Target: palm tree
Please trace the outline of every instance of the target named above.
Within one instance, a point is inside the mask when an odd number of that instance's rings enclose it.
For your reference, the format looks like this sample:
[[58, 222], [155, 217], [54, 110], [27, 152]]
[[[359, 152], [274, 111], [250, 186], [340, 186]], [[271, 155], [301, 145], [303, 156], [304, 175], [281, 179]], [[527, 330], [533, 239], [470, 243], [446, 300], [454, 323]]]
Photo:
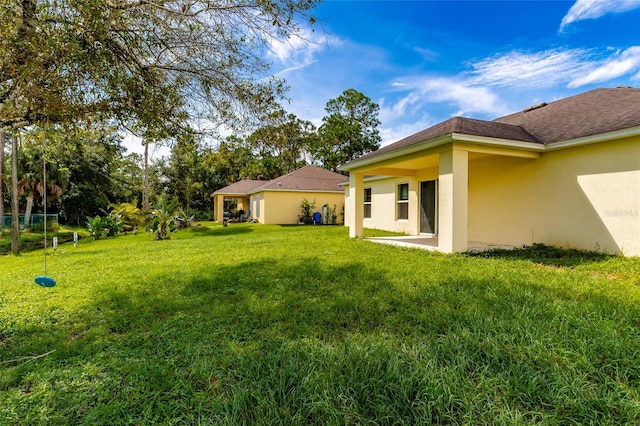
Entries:
[[32, 148], [22, 150], [21, 162], [22, 170], [21, 177], [18, 182], [18, 194], [21, 196], [26, 194], [27, 204], [26, 204], [24, 220], [24, 228], [29, 228], [32, 210], [37, 193], [44, 201], [45, 193], [48, 200], [53, 200], [58, 198], [62, 195], [68, 176], [67, 170], [48, 160], [45, 168], [44, 165], [45, 157], [40, 149]]

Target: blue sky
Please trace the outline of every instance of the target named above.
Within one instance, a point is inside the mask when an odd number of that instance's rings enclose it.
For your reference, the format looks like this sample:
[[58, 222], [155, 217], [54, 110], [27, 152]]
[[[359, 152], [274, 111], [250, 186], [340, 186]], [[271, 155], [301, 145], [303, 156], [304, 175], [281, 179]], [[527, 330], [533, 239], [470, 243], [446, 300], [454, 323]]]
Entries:
[[640, 88], [640, 0], [516, 1], [381, 1], [325, 0], [314, 12], [319, 21], [312, 32], [305, 32], [306, 42], [293, 38], [284, 43], [274, 43], [269, 54], [274, 73], [288, 81], [290, 102], [284, 108], [300, 117], [320, 126], [326, 103], [351, 87], [365, 94], [380, 106], [380, 131], [384, 146], [456, 115], [490, 120], [544, 101], [548, 102], [600, 87], [632, 86]]

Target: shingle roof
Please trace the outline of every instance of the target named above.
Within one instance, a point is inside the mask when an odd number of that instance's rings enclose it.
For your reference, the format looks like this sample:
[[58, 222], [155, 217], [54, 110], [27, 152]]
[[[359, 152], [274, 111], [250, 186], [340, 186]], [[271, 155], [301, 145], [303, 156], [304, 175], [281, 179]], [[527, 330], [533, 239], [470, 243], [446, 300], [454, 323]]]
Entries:
[[214, 192], [214, 194], [237, 195], [245, 195], [266, 190], [312, 191], [329, 191], [344, 192], [344, 188], [338, 184], [345, 181], [347, 177], [341, 174], [315, 166], [307, 165], [294, 171], [270, 181], [258, 180], [241, 180]]
[[231, 194], [235, 195], [246, 194], [263, 185], [269, 181], [262, 180], [241, 180], [218, 190], [213, 193], [215, 194]]
[[412, 135], [392, 144], [383, 147], [375, 151], [358, 158], [358, 160], [375, 156], [443, 136], [448, 134], [455, 133], [477, 136], [481, 136], [521, 141], [530, 142], [539, 142], [536, 138], [520, 127], [512, 125], [461, 117], [455, 117]]
[[553, 102], [548, 104], [544, 103], [517, 113], [505, 116], [492, 121], [477, 120], [468, 118], [456, 117], [443, 122], [358, 158], [352, 161], [370, 158], [454, 133], [476, 136], [482, 136], [510, 140], [546, 144], [640, 126], [640, 89], [622, 87], [610, 89], [597, 89]]
[[640, 126], [640, 89], [621, 87], [607, 89], [603, 88], [594, 90], [556, 101], [541, 107], [498, 118], [493, 122], [511, 125], [521, 126], [545, 144], [579, 138], [633, 127]]
[[272, 180], [253, 190], [252, 192], [257, 192], [265, 190], [289, 190], [312, 191], [335, 191], [344, 192], [344, 188], [338, 184], [346, 179], [344, 175], [312, 165], [307, 165], [290, 173]]

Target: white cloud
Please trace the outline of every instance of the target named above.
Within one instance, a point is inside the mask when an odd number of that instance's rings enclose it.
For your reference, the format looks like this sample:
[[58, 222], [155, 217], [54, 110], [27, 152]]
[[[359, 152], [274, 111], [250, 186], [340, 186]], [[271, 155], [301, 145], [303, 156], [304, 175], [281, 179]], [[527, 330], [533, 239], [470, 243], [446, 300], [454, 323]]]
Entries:
[[[549, 92], [542, 89], [556, 89], [563, 86], [571, 88], [586, 84], [606, 81], [626, 74], [633, 75], [630, 79], [640, 79], [640, 46], [632, 46], [623, 51], [608, 49], [601, 51], [581, 49], [552, 49], [531, 53], [515, 51], [491, 57], [469, 65], [469, 70], [450, 76], [421, 75], [398, 77], [389, 82], [388, 91], [378, 102], [380, 107], [381, 133], [384, 145], [432, 125], [434, 120], [438, 121], [454, 115], [491, 119], [513, 112], [510, 108], [515, 101], [521, 106], [525, 95], [532, 105], [538, 95], [544, 95], [546, 101], [553, 100]], [[430, 111], [428, 117], [424, 111]]]
[[471, 73], [474, 83], [480, 85], [488, 85], [516, 87], [549, 87], [572, 80], [585, 73], [591, 67], [589, 52], [582, 49], [551, 49], [543, 51], [530, 53], [515, 51], [485, 59], [472, 65], [473, 69]]
[[333, 46], [339, 46], [343, 43], [339, 38], [304, 29], [300, 33], [293, 35], [286, 39], [271, 39], [267, 56], [285, 66], [287, 71], [303, 68], [308, 65], [315, 62], [315, 58], [317, 54], [323, 51], [328, 47]]
[[432, 126], [437, 123], [429, 120], [426, 116], [414, 122], [400, 124], [387, 127], [382, 127], [379, 129], [381, 138], [382, 139], [381, 146], [385, 146], [398, 141], [408, 136], [419, 132]]
[[447, 78], [439, 78], [425, 82], [424, 89], [424, 93], [428, 99], [437, 102], [450, 102], [456, 104], [459, 108], [457, 115], [470, 115], [475, 113], [490, 114], [501, 114], [505, 112], [497, 96], [486, 87], [479, 87], [471, 84], [465, 81], [459, 81]]
[[[389, 122], [395, 120], [396, 118], [406, 116], [409, 112], [413, 112], [415, 106], [421, 104], [421, 95], [417, 92], [412, 92], [398, 101], [390, 105], [389, 106], [384, 98], [377, 102], [380, 108], [379, 113], [379, 117], [382, 122]], [[398, 87], [407, 88], [404, 84]]]
[[436, 61], [439, 56], [440, 55], [436, 52], [425, 48], [415, 47], [413, 50], [420, 54], [423, 58], [423, 59], [427, 61], [432, 62]]
[[588, 19], [596, 19], [610, 13], [619, 13], [635, 9], [640, 7], [640, 0], [577, 0], [562, 20], [560, 28], [561, 31], [568, 25], [575, 22]]
[[385, 103], [381, 108], [381, 116], [383, 123], [390, 122], [424, 110], [433, 109], [435, 103], [452, 104], [457, 111], [456, 115], [472, 115], [476, 114], [492, 116], [503, 114], [507, 112], [497, 96], [489, 88], [477, 86], [474, 82], [455, 77], [444, 77], [418, 76], [420, 77], [406, 78], [403, 82], [402, 90], [409, 93], [390, 106]]
[[640, 70], [640, 46], [633, 46], [620, 53], [615, 53], [613, 57], [607, 59], [600, 65], [591, 70], [590, 72], [583, 76], [576, 78], [569, 82], [568, 87], [574, 88], [589, 84], [603, 82]]

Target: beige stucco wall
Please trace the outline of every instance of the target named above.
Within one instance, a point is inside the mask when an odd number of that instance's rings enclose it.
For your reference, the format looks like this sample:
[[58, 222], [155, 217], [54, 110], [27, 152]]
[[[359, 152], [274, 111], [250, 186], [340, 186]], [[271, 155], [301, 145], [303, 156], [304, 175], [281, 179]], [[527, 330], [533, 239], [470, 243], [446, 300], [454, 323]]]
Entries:
[[263, 223], [264, 214], [263, 216], [264, 208], [264, 200], [261, 192], [260, 194], [254, 194], [250, 196], [249, 207], [250, 205], [250, 213], [253, 218], [258, 220], [258, 223]]
[[[336, 204], [336, 212], [338, 215], [338, 223], [342, 223], [343, 220], [342, 213], [345, 200], [343, 193], [329, 192], [306, 192], [284, 191], [263, 191], [254, 195], [254, 199], [259, 194], [261, 206], [260, 209], [259, 223], [270, 224], [296, 224], [301, 213], [301, 204], [304, 197], [310, 202], [315, 201], [315, 206], [314, 212], [321, 212], [323, 204], [327, 204], [331, 207]], [[256, 212], [255, 207], [251, 212]]]
[[[640, 138], [621, 141], [605, 142], [559, 150], [543, 152], [537, 160], [495, 155], [469, 155], [468, 172], [468, 240], [495, 244], [519, 246], [536, 242], [560, 246], [603, 251], [640, 257]], [[438, 178], [438, 168], [422, 169], [412, 177], [396, 177], [364, 182], [364, 188], [372, 187], [372, 218], [363, 220], [365, 227], [415, 234], [419, 233], [419, 182]], [[410, 196], [409, 221], [395, 221], [395, 190], [397, 183], [409, 182]]]
[[[432, 180], [436, 178], [438, 173], [437, 169], [433, 168], [422, 171], [418, 176], [404, 177], [390, 177], [382, 179], [368, 180], [364, 182], [363, 188], [371, 188], [371, 218], [365, 218], [362, 225], [366, 228], [378, 229], [414, 235], [419, 233], [419, 210], [420, 182], [426, 180]], [[409, 217], [407, 220], [397, 219], [396, 193], [398, 184], [409, 183]]]
[[623, 141], [608, 142], [543, 153], [539, 160], [523, 160], [501, 157], [490, 157], [470, 163], [469, 198], [469, 240], [517, 245], [539, 242], [560, 246], [604, 251], [636, 256], [640, 254], [640, 137]]

